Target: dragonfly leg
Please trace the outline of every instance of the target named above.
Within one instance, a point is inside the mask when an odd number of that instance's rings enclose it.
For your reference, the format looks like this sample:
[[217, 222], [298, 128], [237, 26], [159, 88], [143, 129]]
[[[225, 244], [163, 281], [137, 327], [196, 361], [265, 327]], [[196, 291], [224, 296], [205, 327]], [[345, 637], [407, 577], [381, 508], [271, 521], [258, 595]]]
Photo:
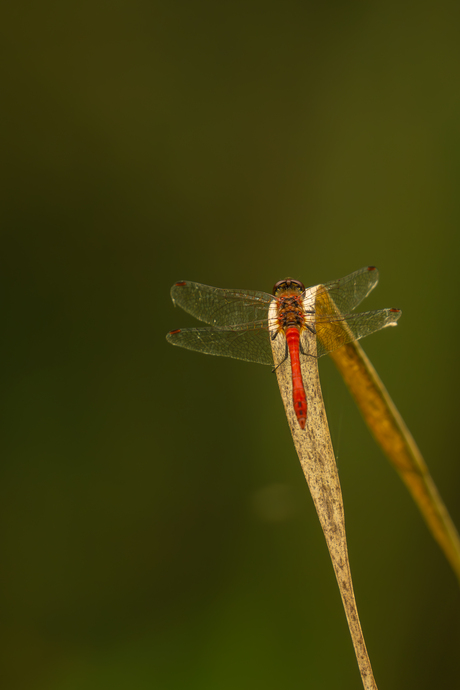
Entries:
[[[306, 356], [310, 356], [316, 358], [316, 356], [308, 353], [304, 351], [303, 346], [301, 340], [299, 343], [299, 350], [302, 355]], [[315, 336], [316, 334], [316, 332], [314, 328], [315, 327], [311, 327], [306, 324], [306, 326]]]
[[[278, 367], [282, 364], [287, 360], [289, 355], [289, 351], [287, 339], [286, 339], [285, 343], [286, 341], [285, 353], [284, 358], [279, 362], [277, 366], [272, 369], [272, 373], [275, 373]], [[275, 334], [275, 337], [276, 337], [277, 334]], [[272, 338], [273, 340], [274, 338], [274, 337]]]

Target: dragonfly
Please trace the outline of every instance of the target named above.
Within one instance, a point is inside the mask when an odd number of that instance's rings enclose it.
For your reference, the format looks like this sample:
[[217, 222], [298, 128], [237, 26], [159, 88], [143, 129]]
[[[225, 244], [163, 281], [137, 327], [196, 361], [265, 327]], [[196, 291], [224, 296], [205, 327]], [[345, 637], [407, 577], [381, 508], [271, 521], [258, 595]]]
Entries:
[[[261, 291], [217, 288], [190, 281], [179, 281], [170, 289], [173, 303], [209, 326], [205, 327], [171, 330], [165, 338], [174, 345], [207, 354], [223, 356], [274, 366], [272, 342], [275, 338], [285, 338], [285, 356], [277, 367], [290, 360], [292, 381], [292, 402], [300, 428], [305, 429], [307, 418], [307, 399], [301, 371], [301, 357], [310, 356], [320, 357], [348, 343], [390, 326], [396, 326], [402, 312], [394, 308], [355, 313], [351, 313], [378, 283], [379, 275], [376, 267], [370, 265], [343, 278], [306, 289], [301, 281], [287, 278], [276, 283], [272, 295]], [[314, 354], [304, 351], [301, 336], [305, 330], [316, 336], [316, 350]], [[274, 301], [276, 317], [269, 317], [269, 310]]]

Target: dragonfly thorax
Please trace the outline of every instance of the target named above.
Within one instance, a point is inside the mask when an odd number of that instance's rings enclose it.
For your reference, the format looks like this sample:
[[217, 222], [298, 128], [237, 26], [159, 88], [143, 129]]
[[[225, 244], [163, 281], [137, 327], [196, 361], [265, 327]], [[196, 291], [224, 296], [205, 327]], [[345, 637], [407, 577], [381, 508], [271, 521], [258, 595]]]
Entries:
[[302, 300], [302, 296], [298, 293], [286, 292], [277, 298], [278, 308], [278, 323], [280, 328], [284, 330], [293, 327], [300, 329], [305, 325], [305, 318]]
[[279, 328], [284, 330], [291, 327], [300, 328], [304, 326], [305, 322], [303, 306], [303, 294], [305, 290], [303, 283], [294, 279], [288, 278], [276, 283], [273, 289], [273, 293], [277, 302], [277, 312]]

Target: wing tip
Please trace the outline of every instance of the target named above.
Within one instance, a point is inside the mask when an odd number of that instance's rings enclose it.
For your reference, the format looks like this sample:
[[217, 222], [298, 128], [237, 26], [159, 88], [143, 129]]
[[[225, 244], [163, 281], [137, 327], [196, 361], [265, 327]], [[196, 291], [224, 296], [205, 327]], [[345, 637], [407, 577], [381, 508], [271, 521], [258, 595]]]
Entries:
[[377, 267], [375, 266], [369, 266], [368, 265], [367, 270], [368, 273], [372, 273], [373, 285], [371, 289], [376, 286], [379, 280], [379, 271]]
[[166, 337], [167, 342], [169, 342], [173, 343], [174, 341], [174, 336], [180, 333], [182, 329], [176, 329], [168, 332], [165, 337]]
[[402, 314], [402, 310], [400, 309], [394, 308], [390, 308], [388, 311], [388, 315], [389, 319], [388, 323], [385, 325], [390, 326], [397, 326], [397, 323]]
[[171, 287], [170, 294], [174, 306], [177, 306], [177, 302], [176, 297], [178, 293], [178, 289], [183, 288], [181, 287], [186, 287], [188, 283], [188, 281], [178, 281]]

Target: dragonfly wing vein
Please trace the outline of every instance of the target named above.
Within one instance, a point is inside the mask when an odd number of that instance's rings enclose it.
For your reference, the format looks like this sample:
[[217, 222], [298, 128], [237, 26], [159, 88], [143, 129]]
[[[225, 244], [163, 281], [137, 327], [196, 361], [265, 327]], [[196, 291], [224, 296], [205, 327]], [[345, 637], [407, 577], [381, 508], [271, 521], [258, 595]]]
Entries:
[[316, 295], [316, 306], [312, 301], [312, 307], [316, 307], [318, 312], [318, 302], [322, 303], [321, 294], [324, 291], [330, 295], [339, 311], [345, 314], [354, 310], [378, 283], [379, 273], [375, 267], [365, 267], [349, 275], [337, 280], [328, 282], [319, 286]]
[[268, 310], [273, 297], [264, 292], [256, 291], [250, 291], [228, 290], [205, 285], [189, 281], [184, 281], [174, 285], [171, 290], [171, 296], [174, 303], [199, 320], [216, 327], [225, 327], [242, 324], [253, 321], [260, 321], [267, 318]]
[[315, 324], [317, 339], [317, 351], [318, 357], [322, 356], [354, 340], [358, 340], [386, 327], [394, 326], [401, 315], [402, 311], [393, 309], [384, 309], [337, 317], [334, 318], [330, 317], [318, 318]]
[[246, 361], [269, 365], [273, 365], [273, 357], [267, 328], [234, 328], [220, 329], [212, 328], [198, 328], [184, 329], [169, 333], [167, 339], [171, 344], [207, 354], [229, 357]]

